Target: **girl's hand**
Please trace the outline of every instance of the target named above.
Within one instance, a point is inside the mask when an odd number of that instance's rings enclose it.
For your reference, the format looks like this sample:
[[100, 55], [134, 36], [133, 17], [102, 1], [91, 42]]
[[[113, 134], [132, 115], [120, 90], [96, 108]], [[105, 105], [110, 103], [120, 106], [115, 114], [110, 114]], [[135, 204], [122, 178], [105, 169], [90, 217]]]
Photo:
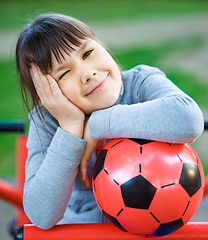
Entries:
[[88, 162], [91, 158], [94, 151], [96, 150], [96, 154], [98, 157], [98, 155], [101, 150], [105, 145], [106, 144], [106, 140], [104, 139], [98, 140], [94, 140], [91, 135], [89, 127], [89, 119], [88, 119], [85, 125], [84, 132], [84, 137], [83, 137], [86, 141], [86, 145], [82, 160], [81, 161], [78, 172], [79, 177], [81, 181], [86, 189], [90, 187], [91, 183], [91, 181], [88, 176], [87, 168]]
[[32, 63], [32, 66], [30, 70], [32, 79], [38, 95], [41, 104], [50, 112], [53, 117], [57, 119], [61, 128], [67, 132], [80, 138], [84, 137], [83, 136], [84, 123], [85, 115], [83, 111], [81, 110], [65, 97], [61, 91], [56, 81], [50, 74], [44, 75], [36, 65]]

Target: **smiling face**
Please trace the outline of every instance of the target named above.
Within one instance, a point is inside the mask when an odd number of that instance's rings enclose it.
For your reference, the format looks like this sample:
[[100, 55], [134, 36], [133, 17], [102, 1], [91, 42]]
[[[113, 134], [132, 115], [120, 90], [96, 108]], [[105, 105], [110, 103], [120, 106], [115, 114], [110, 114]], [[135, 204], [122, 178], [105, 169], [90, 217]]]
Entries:
[[74, 50], [69, 54], [62, 52], [63, 56], [61, 62], [57, 62], [56, 58], [52, 55], [52, 69], [49, 73], [57, 82], [63, 94], [86, 114], [90, 114], [94, 111], [107, 108], [113, 105], [117, 100], [119, 96], [122, 81], [121, 78], [121, 74], [119, 68], [109, 53], [105, 49], [105, 48], [96, 41], [92, 39], [81, 40], [83, 41], [80, 47], [74, 47]]

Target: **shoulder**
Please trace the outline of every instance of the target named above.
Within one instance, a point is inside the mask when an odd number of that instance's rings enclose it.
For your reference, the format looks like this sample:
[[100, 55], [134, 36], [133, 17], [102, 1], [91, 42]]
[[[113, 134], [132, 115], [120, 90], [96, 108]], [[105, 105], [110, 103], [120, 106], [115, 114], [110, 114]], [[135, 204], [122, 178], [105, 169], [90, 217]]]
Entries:
[[40, 131], [40, 130], [44, 130], [44, 132], [48, 132], [48, 133], [53, 135], [57, 129], [58, 125], [59, 126], [58, 122], [49, 112], [46, 108], [41, 105], [40, 105], [31, 110], [30, 112], [28, 116], [28, 117], [30, 121], [30, 126], [34, 127]]
[[[140, 102], [141, 100], [141, 93], [143, 94], [144, 93], [144, 89], [148, 89], [149, 87], [153, 88], [153, 85], [159, 85], [159, 83], [161, 87], [161, 80], [167, 79], [165, 74], [159, 69], [158, 68], [145, 65], [138, 65], [133, 68], [129, 70], [125, 71], [122, 72], [122, 77], [124, 84], [124, 92], [122, 102], [129, 103], [136, 102]], [[145, 85], [146, 87], [143, 86]]]
[[138, 65], [127, 71], [122, 71], [122, 75], [123, 79], [125, 82], [128, 81], [140, 80], [141, 81], [145, 79], [149, 76], [155, 74], [161, 74], [165, 76], [164, 72], [162, 72], [159, 68], [146, 65]]

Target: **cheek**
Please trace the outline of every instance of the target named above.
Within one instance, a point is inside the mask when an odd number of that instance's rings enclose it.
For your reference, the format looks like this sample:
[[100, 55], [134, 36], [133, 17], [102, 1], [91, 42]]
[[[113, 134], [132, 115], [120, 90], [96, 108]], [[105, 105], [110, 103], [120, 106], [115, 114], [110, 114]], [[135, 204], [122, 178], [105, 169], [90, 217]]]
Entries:
[[63, 82], [59, 84], [59, 87], [63, 94], [66, 98], [73, 102], [76, 101], [77, 96], [78, 98], [78, 93], [75, 85], [73, 84], [68, 84]]
[[114, 62], [114, 66], [112, 68], [112, 76], [114, 80], [116, 87], [119, 88], [119, 92], [121, 87], [122, 82], [122, 78], [121, 71], [118, 65]]
[[116, 80], [120, 81], [118, 80], [121, 79], [121, 71], [119, 67], [111, 56], [107, 59], [109, 59], [107, 62], [109, 67], [111, 70], [112, 74], [115, 79]]

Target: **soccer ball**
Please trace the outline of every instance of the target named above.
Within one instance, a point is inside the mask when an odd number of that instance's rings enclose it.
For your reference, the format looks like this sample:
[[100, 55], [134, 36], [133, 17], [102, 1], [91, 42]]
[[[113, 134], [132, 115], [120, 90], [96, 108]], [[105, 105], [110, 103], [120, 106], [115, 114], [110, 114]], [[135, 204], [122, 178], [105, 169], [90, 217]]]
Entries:
[[185, 223], [189, 221], [197, 209], [203, 196], [204, 184], [204, 174], [201, 162], [197, 154], [190, 144], [174, 144], [138, 139], [131, 139], [124, 138], [110, 140], [100, 153], [94, 167], [92, 182], [93, 190], [96, 201], [100, 209], [107, 219], [117, 227], [123, 231], [145, 236], [163, 236], [171, 233], [182, 227]]

